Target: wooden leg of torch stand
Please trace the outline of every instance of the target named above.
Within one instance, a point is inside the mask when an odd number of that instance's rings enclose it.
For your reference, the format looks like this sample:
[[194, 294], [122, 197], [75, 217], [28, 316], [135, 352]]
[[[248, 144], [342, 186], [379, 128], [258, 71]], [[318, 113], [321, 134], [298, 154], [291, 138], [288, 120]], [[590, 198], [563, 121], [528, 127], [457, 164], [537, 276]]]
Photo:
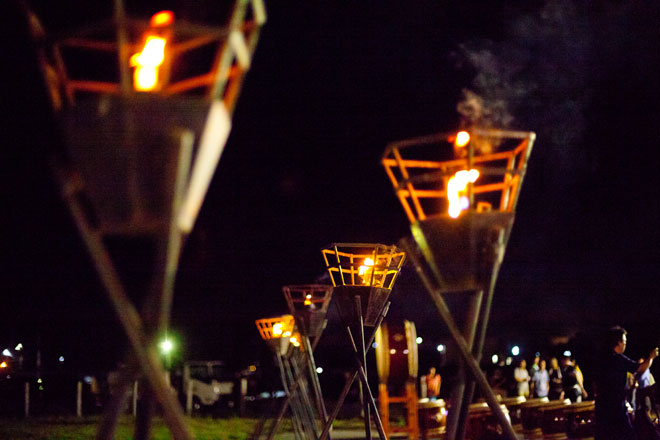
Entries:
[[[270, 429], [266, 440], [272, 440], [274, 436], [278, 431], [285, 414], [290, 405], [290, 397], [291, 396], [287, 395], [280, 408], [279, 412]], [[321, 337], [316, 337], [310, 348], [312, 352], [315, 350]], [[325, 413], [323, 423], [324, 427], [327, 422], [328, 417]], [[258, 437], [260, 433], [260, 430], [256, 430], [253, 437]], [[309, 339], [310, 338], [306, 337], [307, 343], [309, 347]], [[290, 392], [295, 392], [295, 389], [291, 389]], [[325, 410], [325, 405], [323, 405], [323, 409]], [[320, 390], [320, 384], [319, 387]]]
[[[101, 235], [91, 227], [81, 206], [73, 193], [65, 193], [64, 196], [76, 224], [81, 233], [110, 301], [114, 308], [136, 357], [137, 363], [150, 384], [159, 403], [163, 409], [165, 420], [175, 439], [193, 439], [186, 424], [182, 409], [170, 391], [168, 386], [164, 379], [155, 348], [150, 348], [149, 339], [146, 334], [139, 314], [126, 293], [109, 255], [102, 241]], [[61, 186], [67, 188], [66, 183]]]
[[320, 418], [323, 426], [325, 424], [328, 416], [324, 401], [316, 367], [312, 346], [308, 336], [303, 336], [302, 341], [306, 356], [306, 359], [315, 399]]
[[[360, 296], [355, 296], [354, 298], [356, 314], [358, 317], [358, 339], [356, 342], [356, 351], [359, 357], [359, 362], [362, 366], [366, 375], [366, 353], [364, 343], [364, 324], [362, 314], [361, 300]], [[363, 394], [362, 406], [363, 404], [364, 419], [366, 440], [371, 440], [371, 424], [370, 409], [367, 400]]]
[[302, 428], [299, 424], [299, 419], [296, 415], [296, 411], [294, 399], [290, 391], [288, 384], [287, 374], [283, 360], [281, 354], [277, 352], [276, 358], [280, 372], [282, 384], [285, 392], [287, 396], [290, 403], [291, 410], [292, 414], [292, 425], [294, 430], [294, 434], [297, 440], [304, 440], [304, 437], [302, 433]]
[[406, 254], [413, 262], [416, 268], [417, 273], [434, 303], [438, 312], [448, 329], [452, 338], [459, 348], [459, 353], [462, 357], [469, 371], [484, 395], [487, 403], [492, 413], [497, 419], [504, 432], [503, 432], [507, 439], [512, 440], [517, 440], [517, 437], [513, 429], [509, 420], [500, 407], [499, 403], [488, 383], [485, 376], [468, 348], [467, 343], [463, 337], [458, 327], [452, 318], [451, 313], [442, 295], [433, 285], [431, 281], [423, 270], [415, 249], [406, 238], [400, 241], [400, 246], [406, 250]]
[[[318, 440], [326, 440], [332, 427], [332, 424], [338, 415], [348, 394], [355, 380], [358, 376], [358, 371], [354, 371], [350, 377], [346, 381], [341, 393], [340, 394], [334, 409], [327, 420]], [[371, 347], [375, 337], [377, 329], [379, 328], [389, 309], [390, 302], [387, 302], [377, 321], [373, 331], [366, 346]], [[347, 328], [349, 336], [350, 336], [350, 328]]]
[[[473, 356], [478, 363], [481, 361], [487, 330], [497, 276], [498, 270], [494, 270], [493, 273], [496, 274], [492, 277], [490, 286], [486, 295], [486, 299], [481, 308], [479, 319], [479, 328], [473, 348]], [[471, 401], [474, 394], [476, 384], [474, 381], [470, 381], [467, 386], [465, 395], [467, 400]], [[459, 431], [457, 433], [457, 439], [463, 440], [465, 433], [460, 430], [464, 431], [466, 427], [459, 427]], [[468, 409], [466, 406], [463, 410], [463, 419], [467, 418]], [[503, 235], [500, 235], [499, 244], [503, 246], [504, 239]]]
[[[447, 437], [456, 440], [463, 440], [459, 436], [465, 421], [465, 417], [468, 408], [471, 401], [466, 398], [466, 383], [469, 378], [463, 361], [461, 363], [459, 377], [459, 382], [455, 388], [454, 393], [455, 398], [452, 402], [452, 409], [448, 415], [447, 432]], [[467, 312], [465, 317], [464, 336], [469, 350], [472, 351], [474, 343], [483, 294], [483, 291], [470, 292]], [[465, 414], [462, 410], [465, 409]]]

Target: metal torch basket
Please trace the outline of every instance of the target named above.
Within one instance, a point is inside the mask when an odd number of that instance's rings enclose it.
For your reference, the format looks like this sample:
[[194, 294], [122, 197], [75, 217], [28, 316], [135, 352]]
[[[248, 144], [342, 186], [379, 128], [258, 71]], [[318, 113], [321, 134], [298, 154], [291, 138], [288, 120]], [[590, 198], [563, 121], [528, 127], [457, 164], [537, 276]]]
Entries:
[[[383, 166], [410, 221], [413, 236], [443, 289], [449, 291], [479, 290], [488, 289], [501, 263], [514, 219], [515, 208], [535, 133], [486, 129], [471, 130], [471, 141], [462, 149], [455, 147], [455, 133], [445, 133], [392, 143], [388, 147], [382, 159]], [[449, 216], [448, 183], [457, 172], [472, 169], [479, 170], [479, 178], [468, 186], [469, 206], [456, 217]]]
[[332, 297], [333, 287], [328, 285], [315, 285], [299, 285], [283, 286], [283, 292], [290, 312], [295, 318], [296, 324], [302, 335], [312, 338], [316, 338], [320, 336], [325, 327], [327, 311], [330, 301]]
[[364, 326], [375, 326], [388, 300], [391, 290], [405, 258], [405, 252], [400, 251], [396, 246], [389, 246], [381, 244], [356, 244], [334, 243], [321, 251], [334, 288], [333, 293], [342, 321], [348, 325], [361, 324], [355, 305], [355, 298], [359, 296]]
[[291, 336], [293, 336], [295, 321], [293, 315], [283, 315], [277, 317], [260, 319], [255, 321], [257, 327], [262, 338], [274, 352], [277, 356], [285, 356], [289, 349]]

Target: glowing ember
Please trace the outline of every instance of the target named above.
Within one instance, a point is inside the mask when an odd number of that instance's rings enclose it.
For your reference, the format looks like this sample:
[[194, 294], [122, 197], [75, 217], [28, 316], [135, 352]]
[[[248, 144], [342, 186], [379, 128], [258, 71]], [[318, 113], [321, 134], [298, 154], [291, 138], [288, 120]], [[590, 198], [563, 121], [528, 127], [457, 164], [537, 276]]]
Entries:
[[300, 346], [300, 342], [296, 336], [292, 336], [290, 339], [290, 343], [295, 347], [299, 347]]
[[456, 147], [465, 147], [470, 141], [470, 137], [469, 133], [465, 131], [460, 131], [462, 132], [457, 133], [454, 143]]
[[283, 332], [282, 325], [281, 323], [277, 323], [273, 325], [272, 333], [274, 337], [281, 337]]
[[307, 306], [311, 305], [312, 303], [311, 298], [312, 300], [312, 296], [311, 294], [307, 294], [304, 301], [304, 305]]
[[374, 260], [370, 258], [366, 258], [363, 265], [360, 266], [358, 270], [358, 274], [362, 279], [363, 284], [369, 284], [373, 270], [374, 264]]
[[466, 192], [469, 183], [475, 183], [479, 176], [479, 171], [475, 169], [458, 171], [449, 181], [447, 185], [447, 195], [449, 203], [448, 213], [450, 217], [457, 218], [463, 210], [469, 208], [469, 199]]

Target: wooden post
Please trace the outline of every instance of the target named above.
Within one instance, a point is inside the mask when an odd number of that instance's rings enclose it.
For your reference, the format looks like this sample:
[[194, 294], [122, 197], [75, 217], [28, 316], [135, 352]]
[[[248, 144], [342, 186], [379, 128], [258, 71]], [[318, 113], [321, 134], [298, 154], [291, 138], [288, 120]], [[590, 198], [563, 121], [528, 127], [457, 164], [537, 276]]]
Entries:
[[411, 440], [416, 440], [420, 438], [418, 415], [418, 399], [416, 385], [414, 382], [408, 381], [406, 384], [406, 393], [407, 401], [406, 405], [407, 411], [407, 420], [408, 438]]
[[189, 378], [187, 382], [186, 395], [186, 412], [189, 416], [192, 415], [193, 401], [193, 383], [192, 379]]
[[30, 397], [30, 384], [29, 382], [25, 382], [24, 393], [24, 414], [25, 418], [29, 418]]
[[138, 381], [136, 380], [135, 379], [133, 387], [132, 404], [132, 413], [133, 417], [136, 417], [137, 413], [138, 393]]
[[[239, 416], [244, 418], [246, 410], [246, 397], [248, 389], [248, 381], [246, 377], [242, 377], [240, 380], [239, 407]], [[325, 420], [322, 421], [325, 423]]]
[[82, 417], [82, 381], [78, 381], [77, 383], [76, 404], [76, 413], [77, 417]]
[[379, 397], [378, 395], [379, 407], [384, 431], [387, 438], [391, 437], [390, 436], [389, 409], [389, 397], [387, 389], [387, 384], [379, 383]]

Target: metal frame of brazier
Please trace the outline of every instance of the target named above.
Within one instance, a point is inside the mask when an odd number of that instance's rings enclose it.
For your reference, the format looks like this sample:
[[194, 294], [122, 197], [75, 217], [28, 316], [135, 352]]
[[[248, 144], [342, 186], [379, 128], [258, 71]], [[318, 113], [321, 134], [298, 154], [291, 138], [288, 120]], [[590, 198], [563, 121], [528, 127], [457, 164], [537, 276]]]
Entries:
[[[155, 400], [162, 409], [165, 420], [175, 439], [192, 439], [180, 405], [170, 390], [156, 348], [156, 340], [168, 329], [177, 268], [185, 236], [191, 231], [231, 129], [231, 118], [245, 74], [249, 67], [266, 14], [262, 0], [236, 0], [226, 27], [219, 27], [173, 22], [157, 29], [146, 21], [127, 17], [123, 0], [114, 0], [114, 18], [99, 23], [89, 24], [58, 39], [48, 38], [38, 18], [22, 3], [35, 45], [38, 62], [63, 138], [61, 148], [52, 155], [51, 163], [65, 200], [130, 344], [131, 353], [126, 360], [118, 389], [109, 405], [97, 435], [98, 439], [112, 439], [130, 385], [138, 378], [144, 378], [145, 405], [138, 413], [135, 436], [138, 440], [148, 438]], [[122, 278], [118, 266], [119, 260], [111, 251], [111, 244], [132, 242], [148, 240], [153, 249], [153, 270], [147, 287], [136, 293], [145, 297], [141, 312], [132, 302], [126, 277]], [[136, 92], [131, 85], [131, 60], [146, 32], [160, 33], [168, 38], [160, 81], [152, 92]], [[186, 52], [210, 44], [215, 52], [205, 74], [175, 81], [169, 70]], [[81, 64], [90, 57], [95, 60], [106, 60], [115, 65]], [[99, 73], [118, 72], [115, 79], [91, 77]]]
[[[400, 251], [397, 247], [378, 244], [334, 243], [321, 251], [334, 288], [333, 299], [336, 305], [353, 352], [355, 371], [347, 380], [335, 408], [329, 417], [319, 439], [325, 440], [334, 421], [355, 379], [359, 378], [362, 389], [362, 403], [366, 438], [371, 438], [371, 419], [372, 415], [381, 440], [387, 440], [374, 398], [368, 383], [366, 369], [366, 355], [375, 337], [375, 333], [385, 316], [389, 307], [389, 296], [405, 258], [405, 252]], [[366, 336], [366, 327], [372, 327], [371, 335]]]
[[[474, 129], [467, 133], [445, 133], [396, 142], [389, 145], [382, 159], [382, 164], [411, 223], [412, 234], [417, 246], [405, 238], [399, 243], [407, 252], [457, 346], [464, 363], [464, 369], [470, 374], [485, 396], [489, 406], [510, 439], [516, 439], [509, 420], [501, 409], [479, 366], [488, 323], [496, 279], [504, 254], [515, 216], [515, 210], [535, 135], [531, 132], [485, 129]], [[447, 429], [448, 438], [463, 439], [468, 407], [474, 392], [474, 382], [466, 383], [463, 377], [454, 393], [453, 408]], [[442, 295], [448, 292], [463, 292], [469, 295], [469, 303], [463, 331], [458, 327]], [[470, 179], [454, 193], [452, 183], [459, 173], [470, 173]], [[449, 206], [452, 199], [461, 202], [458, 210]]]

